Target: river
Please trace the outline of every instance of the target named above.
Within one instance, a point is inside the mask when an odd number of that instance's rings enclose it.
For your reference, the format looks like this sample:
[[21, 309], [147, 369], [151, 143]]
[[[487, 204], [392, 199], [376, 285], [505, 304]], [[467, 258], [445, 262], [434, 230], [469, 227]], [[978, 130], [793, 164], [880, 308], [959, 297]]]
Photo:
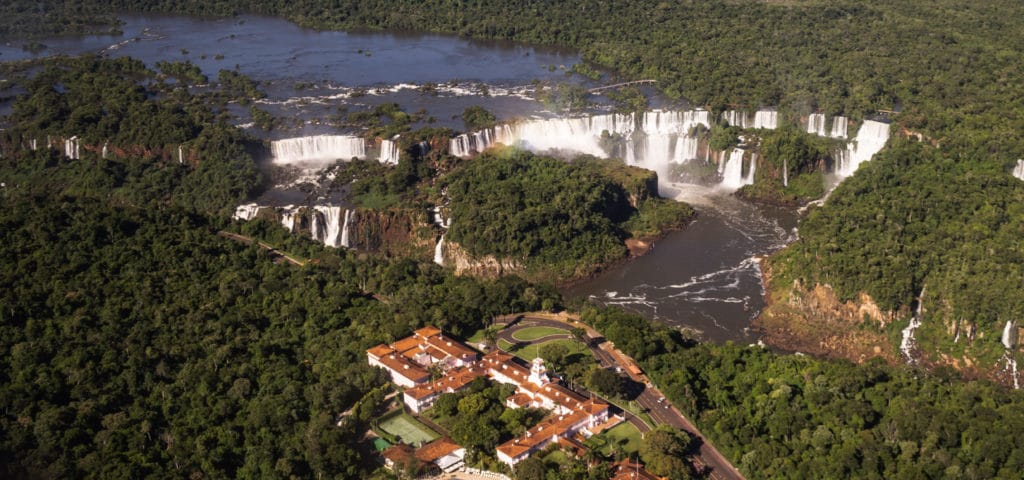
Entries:
[[[518, 118], [549, 118], [557, 116], [531, 97], [538, 83], [566, 82], [594, 86], [590, 80], [565, 74], [568, 67], [581, 61], [575, 52], [493, 42], [477, 42], [442, 35], [324, 32], [304, 29], [281, 19], [247, 15], [220, 20], [175, 16], [124, 16], [123, 35], [53, 38], [40, 41], [48, 47], [37, 55], [24, 51], [15, 42], [0, 46], [0, 60], [9, 61], [46, 55], [94, 53], [140, 58], [153, 68], [158, 61], [191, 61], [213, 80], [220, 69], [235, 69], [258, 81], [269, 97], [256, 103], [276, 116], [296, 119], [267, 135], [247, 124], [242, 107], [237, 124], [255, 134], [269, 139], [326, 133], [349, 133], [331, 126], [327, 119], [341, 111], [355, 111], [388, 102], [398, 103], [406, 112], [424, 111], [422, 123], [462, 130], [461, 112], [470, 105], [482, 105], [503, 121]], [[763, 306], [763, 292], [755, 256], [772, 253], [793, 239], [797, 216], [790, 210], [750, 205], [720, 190], [697, 185], [662, 185], [662, 193], [693, 204], [701, 214], [693, 224], [660, 240], [650, 254], [569, 289], [566, 295], [580, 295], [633, 310], [669, 325], [689, 327], [711, 341], [754, 342], [757, 338], [746, 329]]]

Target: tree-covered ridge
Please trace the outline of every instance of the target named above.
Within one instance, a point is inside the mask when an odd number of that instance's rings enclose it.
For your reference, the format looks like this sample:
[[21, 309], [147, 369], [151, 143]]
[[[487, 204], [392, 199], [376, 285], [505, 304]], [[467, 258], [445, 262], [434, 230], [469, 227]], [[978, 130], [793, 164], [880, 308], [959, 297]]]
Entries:
[[[204, 101], [181, 88], [172, 89], [154, 78], [155, 74], [138, 61], [130, 58], [108, 59], [92, 56], [49, 60], [32, 76], [19, 75], [18, 82], [27, 90], [14, 101], [12, 114], [6, 120], [12, 127], [0, 133], [0, 147], [5, 157], [22, 158], [34, 141], [37, 148], [45, 148], [49, 138], [62, 150], [62, 142], [76, 136], [79, 154], [86, 163], [59, 169], [53, 175], [80, 175], [100, 182], [104, 192], [120, 196], [131, 205], [151, 207], [169, 203], [204, 212], [225, 211], [249, 196], [259, 187], [262, 180], [249, 152], [254, 141], [219, 119]], [[41, 163], [53, 160], [35, 157]], [[39, 177], [40, 183], [51, 180]], [[10, 165], [18, 169], [20, 162]], [[40, 185], [30, 180], [28, 185]]]
[[[787, 282], [795, 279], [832, 285], [843, 300], [854, 300], [860, 292], [866, 292], [885, 310], [914, 305], [923, 290], [924, 321], [919, 338], [925, 352], [939, 351], [958, 356], [965, 353], [994, 362], [1004, 349], [999, 338], [1006, 322], [1024, 318], [1024, 300], [1019, 293], [1024, 286], [1024, 182], [1006, 175], [998, 160], [968, 166], [944, 150], [905, 142], [896, 142], [860, 168], [857, 174], [842, 183], [823, 207], [813, 211], [801, 225], [801, 239], [773, 261]], [[954, 343], [955, 332], [962, 332], [960, 342]], [[975, 340], [974, 330], [985, 332]]]
[[[656, 231], [680, 227], [693, 216], [693, 211], [688, 206], [651, 197], [646, 174], [636, 178], [637, 172], [601, 160], [582, 158], [569, 162], [514, 149], [507, 149], [483, 154], [468, 162], [445, 179], [453, 223], [448, 238], [476, 256], [492, 255], [524, 262], [529, 269], [551, 273], [562, 279], [584, 276], [627, 255], [624, 240], [630, 236], [626, 225], [654, 226]], [[630, 203], [631, 198], [640, 203], [639, 210]]]
[[[271, 239], [312, 259], [304, 269], [273, 262], [265, 251], [217, 236], [227, 218], [207, 215], [228, 209], [252, 190], [259, 178], [241, 136], [186, 96], [181, 110], [141, 92], [133, 79], [148, 78], [135, 61], [84, 59], [46, 68], [27, 82], [35, 85], [15, 106], [16, 112], [28, 112], [35, 99], [50, 95], [60, 107], [48, 113], [35, 110], [21, 120], [46, 119], [36, 127], [57, 133], [95, 98], [99, 105], [122, 105], [127, 118], [145, 121], [130, 112], [155, 112], [163, 117], [151, 121], [185, 124], [200, 138], [189, 143], [199, 165], [166, 160], [145, 150], [127, 149], [104, 160], [98, 151], [84, 149], [80, 159], [68, 159], [62, 150], [22, 148], [22, 125], [4, 133], [7, 149], [0, 161], [0, 285], [0, 469], [3, 478], [288, 477], [365, 478], [377, 465], [365, 462], [360, 440], [381, 401], [387, 376], [365, 364], [365, 348], [400, 337], [428, 322], [456, 335], [467, 335], [496, 314], [557, 304], [557, 294], [510, 277], [492, 283], [454, 277], [438, 268], [408, 260], [356, 259], [296, 237]], [[162, 132], [135, 131], [115, 122], [119, 141], [141, 146]], [[349, 422], [337, 427], [338, 414], [353, 410]], [[248, 232], [270, 231], [258, 221]]]
[[596, 328], [625, 353], [636, 358], [669, 399], [700, 427], [748, 478], [1019, 478], [1024, 464], [1023, 395], [985, 381], [956, 381], [874, 361], [860, 366], [841, 360], [821, 360], [806, 356], [773, 353], [759, 347], [701, 344], [680, 339], [678, 333], [652, 324], [637, 315], [610, 308], [583, 307], [582, 319]]

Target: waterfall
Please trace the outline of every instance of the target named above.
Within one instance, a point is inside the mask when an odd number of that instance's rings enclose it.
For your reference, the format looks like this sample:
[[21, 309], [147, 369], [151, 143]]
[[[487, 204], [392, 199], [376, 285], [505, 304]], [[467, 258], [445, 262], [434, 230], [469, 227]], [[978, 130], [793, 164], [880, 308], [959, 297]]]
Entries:
[[300, 212], [291, 205], [282, 208], [281, 217], [281, 223], [290, 233], [294, 233], [296, 225], [296, 221], [299, 213]]
[[365, 158], [365, 142], [360, 137], [335, 135], [321, 135], [284, 139], [271, 142], [271, 151], [274, 163], [281, 164], [287, 164], [304, 162], [325, 164], [330, 164], [337, 160], [347, 161], [354, 157], [359, 158]]
[[672, 158], [675, 163], [684, 163], [688, 161], [697, 159], [699, 147], [699, 139], [687, 136], [677, 137], [675, 147]]
[[925, 292], [923, 287], [921, 293], [918, 298], [918, 304], [914, 314], [911, 318], [908, 326], [903, 329], [900, 349], [909, 364], [913, 364], [917, 361], [913, 356], [913, 348], [917, 345], [914, 336], [914, 332], [922, 323], [922, 312], [923, 300]]
[[108, 155], [108, 145], [109, 141], [105, 141], [105, 142], [102, 148], [101, 154], [101, 158], [106, 159]]
[[1013, 176], [1019, 179], [1024, 180], [1024, 159], [1019, 159], [1013, 171]]
[[809, 115], [807, 129], [807, 133], [823, 137], [840, 138], [847, 138], [848, 118], [841, 116], [837, 116], [832, 118], [831, 130], [826, 129], [826, 123], [827, 117], [823, 114], [815, 113]]
[[33, 138], [31, 141], [31, 150], [35, 151], [36, 149], [37, 151], [37, 140]]
[[834, 138], [847, 138], [848, 118], [841, 116], [837, 116], [833, 118], [832, 128], [830, 136]]
[[783, 183], [784, 187], [788, 187], [788, 163], [787, 159], [784, 159], [783, 174]]
[[[745, 151], [737, 148], [732, 150], [727, 159], [720, 163], [719, 168], [719, 172], [722, 178], [720, 185], [726, 189], [731, 190], [736, 190], [744, 185], [748, 184], [742, 173], [743, 163], [743, 159]], [[755, 168], [751, 165], [751, 172]]]
[[822, 136], [826, 136], [825, 124], [826, 118], [824, 114], [817, 113], [809, 114], [807, 129], [807, 133]]
[[729, 110], [723, 112], [721, 116], [722, 120], [730, 126], [736, 126], [742, 128], [747, 128], [747, 122], [746, 115], [743, 111]]
[[649, 168], [662, 174], [667, 173], [670, 162], [682, 163], [698, 156], [698, 139], [690, 136], [691, 130], [698, 125], [710, 127], [710, 112], [700, 109], [685, 111], [651, 111], [640, 114], [609, 114], [584, 117], [535, 120], [509, 125], [502, 125], [480, 131], [459, 135], [451, 140], [449, 150], [452, 155], [463, 156], [482, 151], [496, 144], [512, 145], [535, 152], [555, 151], [567, 151], [607, 158], [613, 155], [621, 155], [626, 164]]
[[443, 248], [444, 244], [444, 235], [442, 234], [437, 243], [435, 249], [433, 261], [437, 264], [443, 266], [444, 264]]
[[753, 128], [758, 129], [773, 129], [777, 128], [778, 116], [778, 112], [773, 110], [760, 110], [755, 113], [753, 125]]
[[889, 124], [869, 120], [865, 120], [858, 131], [857, 137], [853, 142], [849, 143], [845, 153], [837, 156], [836, 169], [836, 174], [842, 178], [853, 174], [862, 162], [870, 160], [872, 156], [883, 148], [889, 137]]
[[446, 229], [450, 227], [451, 221], [450, 219], [444, 219], [442, 212], [442, 206], [435, 206], [431, 211], [431, 215], [433, 223], [438, 227]]
[[399, 160], [399, 151], [397, 141], [398, 136], [397, 135], [391, 140], [382, 140], [379, 158], [379, 162], [383, 164], [397, 164]]
[[1017, 329], [1014, 321], [1007, 321], [1004, 327], [1001, 339], [1001, 343], [1008, 349], [1013, 349], [1016, 345], [1018, 340], [1017, 335]]
[[351, 248], [350, 233], [350, 221], [354, 220], [355, 214], [352, 210], [346, 209], [344, 217], [344, 223], [342, 229], [340, 242], [340, 246], [347, 248]]
[[751, 154], [751, 156], [748, 169], [748, 173], [746, 177], [743, 178], [744, 185], [751, 185], [754, 183], [756, 168], [757, 154]]
[[252, 203], [254, 204], [246, 204], [238, 206], [232, 218], [239, 220], [248, 221], [256, 217], [258, 212], [261, 207], [259, 205]]
[[178, 150], [178, 154], [179, 164], [184, 164], [183, 157], [183, 146], [181, 145], [179, 145]]
[[1004, 358], [1007, 362], [1007, 368], [1013, 380], [1014, 389], [1020, 389], [1020, 384], [1019, 384], [1017, 363], [1015, 359], [1010, 355], [1010, 352], [1004, 352]]
[[341, 239], [343, 215], [340, 207], [334, 206], [318, 205], [314, 207], [314, 223], [315, 227], [313, 233], [319, 235], [314, 237], [326, 245], [333, 247], [341, 247]]
[[[565, 150], [607, 158], [609, 154], [602, 145], [602, 134], [626, 138], [627, 164], [649, 164], [651, 159], [659, 159], [663, 163], [673, 156], [671, 149], [677, 138], [688, 136], [689, 131], [697, 125], [710, 126], [710, 113], [705, 110], [677, 111], [659, 111], [655, 110], [638, 115], [609, 114], [584, 117], [533, 120], [510, 125], [502, 125], [480, 131], [459, 135], [451, 140], [449, 150], [452, 155], [462, 157], [484, 150], [496, 144], [514, 145], [532, 151]], [[628, 155], [631, 147], [633, 155]], [[642, 145], [633, 145], [634, 141]]]
[[72, 136], [71, 138], [64, 141], [64, 154], [67, 158], [71, 159], [76, 160], [80, 159], [80, 142], [77, 136]]

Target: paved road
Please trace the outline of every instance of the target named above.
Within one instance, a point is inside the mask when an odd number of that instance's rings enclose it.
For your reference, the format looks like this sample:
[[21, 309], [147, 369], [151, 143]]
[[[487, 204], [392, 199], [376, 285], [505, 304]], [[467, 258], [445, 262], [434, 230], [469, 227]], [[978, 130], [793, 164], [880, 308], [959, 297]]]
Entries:
[[[527, 314], [505, 318], [511, 321], [506, 328], [499, 332], [498, 337], [512, 343], [539, 343], [556, 338], [572, 338], [572, 335], [552, 335], [526, 342], [514, 339], [512, 335], [517, 330], [537, 326], [569, 329], [575, 327], [584, 327], [590, 339], [588, 345], [602, 367], [618, 367], [635, 381], [646, 386], [635, 400], [651, 417], [658, 424], [666, 424], [686, 431], [699, 440], [700, 444], [697, 457], [693, 459], [698, 468], [706, 467], [710, 469], [710, 478], [718, 480], [744, 480], [742, 474], [704, 437], [700, 430], [666, 399], [644, 374], [633, 374], [623, 363], [632, 359], [619, 358], [599, 346], [606, 341], [597, 331], [588, 326], [570, 319], [561, 319], [552, 315], [537, 316]], [[646, 425], [643, 421], [633, 415], [640, 424]], [[649, 426], [640, 430], [647, 431]]]

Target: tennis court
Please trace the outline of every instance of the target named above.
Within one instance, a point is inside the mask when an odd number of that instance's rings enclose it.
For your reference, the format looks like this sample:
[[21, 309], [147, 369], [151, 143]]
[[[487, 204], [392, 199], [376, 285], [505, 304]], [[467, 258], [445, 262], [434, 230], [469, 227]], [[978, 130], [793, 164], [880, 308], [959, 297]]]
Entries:
[[422, 443], [426, 443], [439, 437], [438, 434], [406, 413], [379, 420], [379, 428], [390, 434], [397, 436], [404, 443], [414, 445]]

